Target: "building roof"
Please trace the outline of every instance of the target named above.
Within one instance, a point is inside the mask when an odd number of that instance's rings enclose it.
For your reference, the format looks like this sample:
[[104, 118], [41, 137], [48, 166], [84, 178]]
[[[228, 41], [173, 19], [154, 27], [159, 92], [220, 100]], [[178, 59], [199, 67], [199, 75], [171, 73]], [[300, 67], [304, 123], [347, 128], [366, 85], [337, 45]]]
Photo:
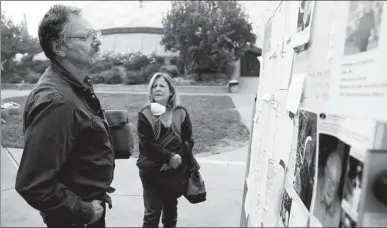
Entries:
[[147, 27], [121, 27], [117, 28], [110, 28], [102, 29], [101, 31], [103, 35], [116, 34], [120, 34], [139, 33], [158, 34], [162, 35], [164, 34], [164, 30], [163, 28]]

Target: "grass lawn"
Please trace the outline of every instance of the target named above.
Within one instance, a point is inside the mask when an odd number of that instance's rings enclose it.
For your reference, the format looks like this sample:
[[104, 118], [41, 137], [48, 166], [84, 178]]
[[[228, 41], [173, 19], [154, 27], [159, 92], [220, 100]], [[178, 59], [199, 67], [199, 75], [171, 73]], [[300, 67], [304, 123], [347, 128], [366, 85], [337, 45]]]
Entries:
[[[249, 137], [249, 131], [243, 124], [240, 116], [231, 98], [227, 96], [220, 96], [184, 95], [179, 97], [181, 98], [181, 104], [186, 107], [190, 115], [193, 126], [195, 144], [194, 149], [194, 153], [204, 155], [221, 153], [240, 146], [247, 145]], [[146, 103], [146, 94], [116, 94], [100, 93], [98, 95], [104, 109], [125, 109], [129, 111], [129, 119], [132, 128], [136, 131], [137, 117], [139, 111]], [[23, 148], [23, 137], [22, 114], [17, 115], [10, 115], [7, 119], [5, 124], [2, 124], [2, 138], [1, 142], [4, 147], [8, 147]], [[21, 105], [23, 111], [25, 102], [27, 96], [4, 99], [4, 102], [12, 101]], [[136, 148], [134, 157], [137, 157], [138, 151], [138, 141], [137, 134], [134, 134]]]

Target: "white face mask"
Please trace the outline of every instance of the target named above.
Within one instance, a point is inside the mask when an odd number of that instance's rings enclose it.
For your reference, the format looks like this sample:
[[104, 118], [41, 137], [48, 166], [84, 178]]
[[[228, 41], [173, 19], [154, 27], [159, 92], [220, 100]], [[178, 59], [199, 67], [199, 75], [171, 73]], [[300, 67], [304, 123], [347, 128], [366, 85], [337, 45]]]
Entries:
[[166, 107], [158, 103], [154, 102], [152, 102], [150, 106], [151, 108], [152, 113], [156, 116], [158, 116], [162, 114], [166, 111]]

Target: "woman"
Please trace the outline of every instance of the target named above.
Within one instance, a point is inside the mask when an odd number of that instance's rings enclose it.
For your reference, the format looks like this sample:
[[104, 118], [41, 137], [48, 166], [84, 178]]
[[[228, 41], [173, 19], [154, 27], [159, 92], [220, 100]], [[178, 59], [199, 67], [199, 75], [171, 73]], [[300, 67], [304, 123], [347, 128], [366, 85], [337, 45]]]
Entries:
[[[194, 171], [200, 169], [192, 154], [192, 148], [194, 144], [192, 137], [192, 126], [188, 113], [185, 108], [179, 105], [177, 93], [172, 78], [168, 75], [164, 73], [155, 73], [151, 79], [148, 88], [148, 102], [150, 103], [139, 112], [137, 129], [139, 138], [139, 146], [140, 154], [137, 163], [140, 172], [140, 176], [143, 186], [143, 191], [145, 211], [143, 222], [143, 227], [158, 227], [161, 214], [163, 212], [162, 222], [165, 227], [176, 227], [177, 221], [177, 200], [183, 193], [188, 176], [190, 170]], [[176, 133], [171, 139], [169, 145], [163, 145], [164, 139], [169, 137], [172, 133]]]

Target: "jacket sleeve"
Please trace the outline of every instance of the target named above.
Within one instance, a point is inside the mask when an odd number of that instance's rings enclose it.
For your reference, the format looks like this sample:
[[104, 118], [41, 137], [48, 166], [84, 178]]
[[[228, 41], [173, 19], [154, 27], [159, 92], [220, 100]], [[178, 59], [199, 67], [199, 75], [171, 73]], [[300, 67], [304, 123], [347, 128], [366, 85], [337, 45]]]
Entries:
[[16, 178], [15, 189], [26, 201], [30, 205], [34, 208], [44, 213], [48, 213], [54, 217], [59, 216], [68, 220], [74, 223], [88, 223], [94, 217], [94, 209], [91, 203], [82, 201], [81, 198], [71, 191], [63, 184], [58, 182], [58, 174], [62, 166], [66, 161], [79, 132], [75, 113], [75, 109], [72, 105], [65, 102], [60, 98], [54, 98], [42, 103], [31, 109], [24, 120], [29, 122], [28, 127], [25, 133], [25, 145], [19, 169]]
[[168, 163], [173, 155], [175, 155], [175, 153], [173, 153], [165, 149], [162, 149], [158, 143], [157, 143], [153, 134], [153, 130], [151, 125], [145, 115], [141, 112], [139, 112], [138, 116], [137, 131], [139, 138], [140, 143], [146, 152], [147, 153], [155, 153], [156, 157], [159, 157], [163, 162]]

